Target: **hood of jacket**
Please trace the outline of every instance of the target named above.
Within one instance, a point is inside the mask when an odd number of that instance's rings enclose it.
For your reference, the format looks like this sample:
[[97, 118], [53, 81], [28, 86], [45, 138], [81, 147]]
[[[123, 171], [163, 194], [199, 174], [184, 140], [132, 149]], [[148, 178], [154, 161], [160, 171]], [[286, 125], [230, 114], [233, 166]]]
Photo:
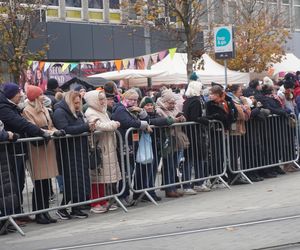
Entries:
[[65, 100], [63, 98], [62, 100], [55, 104], [55, 108], [54, 108], [55, 110], [59, 108], [60, 108], [66, 111], [69, 115], [74, 116]]
[[92, 90], [94, 91], [90, 91], [85, 94], [84, 98], [88, 106], [89, 107], [97, 111], [102, 112], [106, 112], [107, 109], [107, 105], [101, 105], [99, 100], [99, 96], [100, 92], [97, 90]]

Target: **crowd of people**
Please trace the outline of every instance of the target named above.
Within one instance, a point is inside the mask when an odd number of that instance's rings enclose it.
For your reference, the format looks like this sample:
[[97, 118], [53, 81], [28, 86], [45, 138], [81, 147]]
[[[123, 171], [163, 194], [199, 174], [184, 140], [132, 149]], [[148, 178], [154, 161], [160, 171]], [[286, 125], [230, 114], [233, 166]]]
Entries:
[[[53, 192], [52, 179], [56, 177], [62, 197], [61, 206], [99, 198], [118, 193], [125, 186], [121, 201], [125, 206], [129, 206], [141, 196], [138, 192], [131, 197], [129, 184], [121, 175], [120, 163], [126, 152], [130, 152], [129, 169], [128, 175], [134, 173], [134, 190], [149, 189], [149, 193], [156, 202], [162, 200], [155, 192], [156, 175], [159, 168], [162, 174], [162, 184], [167, 198], [178, 198], [184, 195], [189, 195], [211, 190], [210, 183], [201, 179], [222, 173], [224, 162], [223, 144], [222, 140], [223, 132], [219, 129], [209, 128], [210, 121], [217, 120], [223, 125], [231, 146], [229, 153], [231, 161], [225, 176], [227, 183], [244, 184], [248, 181], [232, 173], [243, 165], [249, 165], [251, 156], [247, 155], [243, 149], [249, 133], [247, 123], [253, 121], [263, 121], [271, 114], [275, 114], [287, 121], [286, 126], [290, 126], [291, 115], [297, 116], [300, 109], [300, 71], [295, 74], [288, 73], [283, 80], [276, 82], [267, 77], [260, 81], [256, 79], [251, 81], [247, 88], [237, 84], [229, 85], [226, 89], [218, 83], [212, 83], [211, 87], [205, 88], [194, 72], [186, 89], [181, 91], [163, 86], [157, 91], [142, 91], [138, 87], [125, 90], [118, 89], [114, 82], [107, 82], [104, 86], [94, 90], [86, 90], [82, 85], [64, 93], [59, 89], [58, 81], [49, 78], [45, 92], [40, 86], [27, 85], [24, 94], [17, 83], [3, 83], [0, 95], [0, 140], [7, 143], [0, 144], [1, 169], [0, 174], [0, 216], [23, 213], [23, 192], [25, 181], [25, 170], [29, 171], [33, 185], [32, 200], [32, 210], [37, 211], [49, 208], [49, 199]], [[281, 167], [273, 167], [262, 170], [247, 172], [248, 178], [254, 182], [286, 173]], [[64, 208], [56, 211], [57, 216], [63, 220], [88, 217], [82, 206], [72, 206], [70, 211]], [[152, 154], [148, 161], [137, 160], [137, 153], [140, 139], [148, 134]], [[90, 211], [97, 214], [117, 209], [116, 205], [107, 200], [101, 200], [90, 204]], [[57, 222], [48, 212], [36, 213], [35, 221], [42, 225]], [[96, 167], [91, 168], [90, 150], [94, 146], [101, 155]], [[129, 149], [121, 153], [116, 133], [117, 129], [125, 143], [127, 136]], [[295, 152], [289, 155], [279, 156], [272, 162], [268, 161], [267, 165], [277, 163], [276, 161], [290, 161]], [[183, 190], [174, 185], [178, 180], [177, 167], [181, 164]], [[18, 143], [18, 138], [39, 137], [28, 144]], [[137, 138], [127, 133], [129, 128], [136, 128], [139, 133]], [[185, 122], [195, 122], [191, 130], [179, 125]], [[288, 137], [284, 143], [278, 141], [274, 144], [287, 146], [294, 138]], [[268, 152], [263, 148], [254, 157], [263, 158], [263, 153], [268, 157]], [[266, 143], [273, 138], [263, 137]], [[149, 202], [149, 197], [145, 196], [141, 199]], [[257, 167], [267, 162], [260, 160]]]

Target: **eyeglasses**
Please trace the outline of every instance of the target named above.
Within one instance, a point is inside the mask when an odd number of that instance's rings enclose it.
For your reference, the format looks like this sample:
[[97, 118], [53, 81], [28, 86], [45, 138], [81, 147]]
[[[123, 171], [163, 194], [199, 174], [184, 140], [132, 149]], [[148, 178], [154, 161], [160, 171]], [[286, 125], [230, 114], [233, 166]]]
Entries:
[[127, 99], [128, 101], [132, 101], [137, 102], [139, 100], [137, 99]]

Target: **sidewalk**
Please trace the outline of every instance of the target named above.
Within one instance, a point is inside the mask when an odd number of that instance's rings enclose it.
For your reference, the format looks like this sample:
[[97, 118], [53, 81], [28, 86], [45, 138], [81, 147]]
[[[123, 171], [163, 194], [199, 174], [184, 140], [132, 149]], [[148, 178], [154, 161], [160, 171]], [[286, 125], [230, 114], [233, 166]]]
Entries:
[[299, 213], [300, 203], [299, 195], [300, 193], [300, 172], [290, 173], [250, 185], [246, 185], [232, 186], [232, 190], [224, 189], [215, 189], [211, 192], [202, 193], [192, 196], [186, 196], [182, 198], [174, 199], [169, 199], [165, 198], [156, 206], [150, 203], [141, 203], [136, 207], [129, 208], [129, 213], [124, 213], [120, 208], [119, 210], [98, 215], [90, 214], [89, 218], [84, 220], [74, 219], [67, 221], [59, 221], [58, 223], [45, 226], [32, 223], [23, 228], [26, 236], [22, 237], [16, 233], [11, 233], [5, 236], [0, 236], [0, 241], [1, 249], [42, 249], [93, 242], [107, 241], [163, 233], [176, 232], [184, 230], [237, 223], [253, 220], [265, 218], [272, 216], [284, 216], [293, 215]]

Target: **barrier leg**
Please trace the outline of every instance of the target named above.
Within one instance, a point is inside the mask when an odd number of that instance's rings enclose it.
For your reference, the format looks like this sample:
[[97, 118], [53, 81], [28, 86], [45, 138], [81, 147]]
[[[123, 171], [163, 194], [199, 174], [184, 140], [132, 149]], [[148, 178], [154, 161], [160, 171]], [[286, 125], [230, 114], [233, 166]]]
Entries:
[[153, 198], [147, 191], [144, 191], [145, 195], [147, 196], [149, 200], [157, 206], [158, 206], [158, 204]]
[[211, 185], [211, 188], [216, 184], [220, 183], [219, 182], [223, 183], [226, 188], [231, 189], [229, 185], [224, 181], [222, 177], [219, 176], [215, 178]]
[[300, 168], [300, 165], [295, 161], [293, 161], [294, 165], [298, 168]]
[[224, 181], [222, 177], [219, 176], [217, 180], [219, 180], [230, 190], [231, 189], [229, 185]]
[[124, 206], [117, 196], [114, 196], [114, 198], [116, 201], [124, 211], [124, 212], [128, 212], [127, 208]]
[[239, 172], [231, 182], [230, 185], [233, 185], [238, 178], [242, 177], [243, 178], [248, 182], [250, 183], [248, 184], [253, 184], [251, 180], [242, 172], [240, 172], [240, 174]]
[[247, 175], [242, 172], [240, 173], [243, 178], [247, 180], [250, 184], [254, 184], [253, 183], [247, 176]]
[[8, 224], [5, 228], [10, 224], [8, 223], [12, 224], [13, 227], [23, 236], [25, 236], [25, 234], [22, 230], [16, 223], [12, 217], [10, 216], [7, 221], [6, 223]]

